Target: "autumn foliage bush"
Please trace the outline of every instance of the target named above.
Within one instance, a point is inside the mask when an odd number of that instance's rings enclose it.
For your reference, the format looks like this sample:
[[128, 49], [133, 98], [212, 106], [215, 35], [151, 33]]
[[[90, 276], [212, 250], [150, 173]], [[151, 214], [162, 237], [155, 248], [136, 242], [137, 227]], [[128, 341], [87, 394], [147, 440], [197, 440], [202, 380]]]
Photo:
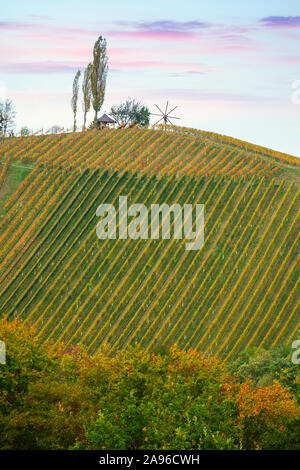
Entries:
[[0, 322], [0, 338], [6, 343], [7, 357], [6, 364], [0, 364], [0, 449], [7, 449], [278, 449], [299, 448], [298, 436], [300, 411], [296, 399], [288, 388], [275, 381], [270, 385], [262, 387], [256, 385], [250, 378], [240, 381], [229, 373], [225, 366], [215, 358], [208, 358], [192, 350], [185, 352], [174, 346], [169, 350], [161, 353], [146, 352], [137, 347], [110, 357], [103, 348], [96, 356], [91, 357], [79, 346], [67, 349], [62, 345], [38, 344], [33, 328], [27, 328], [18, 320], [8, 321], [3, 318]]

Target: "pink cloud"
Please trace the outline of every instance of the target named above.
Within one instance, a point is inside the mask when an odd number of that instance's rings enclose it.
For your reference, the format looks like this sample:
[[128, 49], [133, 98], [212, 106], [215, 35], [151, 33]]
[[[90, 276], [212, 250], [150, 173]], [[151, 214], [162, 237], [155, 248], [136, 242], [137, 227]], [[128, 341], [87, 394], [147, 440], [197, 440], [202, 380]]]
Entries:
[[206, 41], [201, 41], [198, 48], [189, 50], [189, 54], [196, 54], [215, 55], [219, 55], [223, 53], [248, 52], [257, 52], [262, 50], [262, 46], [255, 44], [227, 44], [221, 41], [214, 41], [204, 40]]
[[0, 30], [11, 31], [19, 30], [22, 29], [26, 29], [30, 28], [35, 25], [31, 23], [24, 23], [8, 21], [0, 21]]
[[287, 17], [281, 16], [271, 16], [263, 18], [260, 21], [264, 26], [274, 28], [300, 28], [300, 16], [291, 16]]
[[23, 74], [36, 74], [69, 73], [74, 73], [78, 68], [82, 68], [87, 65], [84, 63], [76, 63], [78, 64], [63, 62], [46, 61], [42, 62], [35, 62], [13, 63], [2, 65], [0, 65], [0, 71], [4, 73]]
[[267, 60], [275, 63], [292, 64], [300, 65], [300, 56], [277, 56], [275, 57], [271, 57]]
[[[0, 71], [7, 73], [22, 74], [38, 74], [61, 73], [74, 73], [77, 69], [82, 69], [86, 66], [86, 62], [79, 62], [63, 61], [59, 62], [55, 61], [38, 61], [34, 62], [24, 62], [4, 64], [0, 65]], [[160, 61], [152, 61], [132, 60], [134, 61], [111, 60], [110, 65], [111, 69], [128, 70], [162, 69], [173, 69], [183, 72], [189, 72], [206, 73], [212, 70], [212, 68], [205, 65], [190, 63], [175, 63]]]
[[[64, 42], [59, 41], [60, 48], [55, 43], [47, 46], [42, 46], [39, 42], [35, 42], [31, 47], [24, 40], [19, 44], [15, 44], [11, 42], [6, 45], [1, 52], [1, 59], [2, 65], [20, 61], [24, 62], [28, 58], [28, 62], [39, 61], [40, 58], [47, 58], [47, 61], [51, 60], [55, 61], [59, 58], [71, 60], [73, 58], [77, 61], [86, 61], [86, 63], [92, 60], [92, 48], [91, 44], [84, 46], [80, 40], [78, 45], [68, 41]], [[136, 60], [140, 59], [142, 60], [146, 58], [157, 59], [157, 51], [153, 50], [119, 47], [120, 48], [109, 47], [107, 52], [110, 62], [115, 59], [131, 58]], [[171, 53], [170, 49], [167, 53]]]
[[169, 40], [184, 40], [194, 38], [197, 36], [197, 32], [210, 27], [210, 23], [203, 22], [196, 20], [183, 22], [167, 20], [158, 20], [160, 21], [144, 22], [114, 22], [119, 27], [130, 27], [131, 30], [124, 29], [115, 31], [110, 31], [106, 34], [113, 36], [144, 39]]
[[106, 34], [107, 36], [125, 38], [139, 39], [162, 40], [178, 41], [185, 40], [195, 39], [198, 35], [195, 33], [183, 31], [127, 31], [123, 31], [107, 31]]
[[99, 31], [94, 31], [81, 28], [74, 28], [46, 25], [37, 23], [17, 22], [10, 22], [0, 21], [0, 30], [11, 31], [19, 31], [31, 29], [32, 31], [37, 30], [37, 31], [41, 29], [44, 32], [61, 33], [65, 35], [67, 34], [86, 35], [99, 35]]
[[181, 71], [185, 71], [188, 72], [193, 71], [195, 72], [206, 73], [212, 70], [213, 68], [205, 65], [190, 63], [173, 63], [161, 61], [111, 61], [112, 65], [117, 68], [145, 69], [152, 68], [177, 69]]
[[[201, 40], [206, 37], [218, 39], [222, 42], [227, 43], [242, 43], [250, 39], [244, 35], [252, 30], [250, 28], [227, 25], [212, 25], [206, 22], [196, 20], [192, 21], [181, 22], [168, 20], [161, 20], [150, 22], [115, 22], [116, 29], [112, 29], [102, 30], [103, 35], [113, 38], [120, 38], [150, 40], [179, 41]], [[0, 30], [17, 33], [18, 36], [25, 39], [47, 41], [51, 42], [64, 41], [66, 42], [75, 40], [79, 36], [93, 36], [98, 37], [100, 31], [81, 28], [76, 28], [56, 26], [39, 23], [19, 22], [14, 22], [2, 21], [0, 24]]]
[[147, 21], [139, 22], [128, 22], [120, 21], [115, 23], [118, 25], [124, 26], [128, 26], [145, 31], [154, 31], [158, 32], [167, 31], [187, 31], [203, 29], [208, 28], [211, 26], [209, 23], [196, 20], [182, 22], [178, 21], [166, 20], [160, 20], [156, 21], [146, 22]]

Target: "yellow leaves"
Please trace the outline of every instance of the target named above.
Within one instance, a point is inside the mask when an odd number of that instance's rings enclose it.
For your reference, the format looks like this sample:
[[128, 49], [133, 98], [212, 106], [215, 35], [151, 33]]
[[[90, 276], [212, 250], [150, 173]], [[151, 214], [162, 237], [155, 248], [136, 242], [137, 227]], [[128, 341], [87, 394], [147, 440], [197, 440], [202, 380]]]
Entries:
[[60, 412], [64, 412], [64, 409], [60, 401], [58, 401], [58, 407]]
[[257, 450], [261, 450], [262, 448], [261, 444], [260, 444], [255, 441], [253, 443], [256, 451]]
[[236, 398], [239, 409], [239, 416], [240, 420], [260, 415], [264, 412], [264, 418], [268, 421], [275, 420], [281, 416], [285, 416], [293, 418], [300, 418], [300, 409], [292, 396], [288, 390], [275, 381], [271, 386], [255, 389], [253, 384], [249, 379], [245, 383], [238, 386]]
[[4, 180], [5, 175], [7, 171], [10, 161], [10, 160], [11, 159], [7, 158], [6, 162], [3, 164], [2, 169], [0, 173], [0, 188]]

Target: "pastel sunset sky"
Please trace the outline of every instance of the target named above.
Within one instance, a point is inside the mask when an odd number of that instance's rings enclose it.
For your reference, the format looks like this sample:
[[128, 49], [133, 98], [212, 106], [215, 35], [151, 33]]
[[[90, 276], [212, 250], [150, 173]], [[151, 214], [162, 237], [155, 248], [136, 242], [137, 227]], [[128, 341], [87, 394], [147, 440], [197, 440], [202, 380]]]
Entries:
[[[254, 0], [250, 2], [234, 0], [150, 0], [86, 0], [76, 1], [55, 0], [47, 1], [25, 0], [0, 1], [0, 99], [6, 97], [13, 100], [17, 113], [17, 129], [25, 125], [35, 130], [56, 125], [70, 128], [72, 124], [72, 112], [70, 104], [73, 77], [77, 69], [83, 69], [92, 59], [93, 45], [99, 35], [107, 37], [109, 66], [105, 102], [100, 112], [109, 112], [111, 105], [124, 101], [129, 97], [138, 99], [155, 112], [155, 103], [162, 107], [168, 99], [171, 106], [179, 106], [175, 113], [182, 125], [225, 134], [278, 150], [300, 156], [300, 0]], [[80, 104], [77, 122], [81, 125], [82, 115]], [[91, 110], [88, 121], [92, 120], [93, 114]]]

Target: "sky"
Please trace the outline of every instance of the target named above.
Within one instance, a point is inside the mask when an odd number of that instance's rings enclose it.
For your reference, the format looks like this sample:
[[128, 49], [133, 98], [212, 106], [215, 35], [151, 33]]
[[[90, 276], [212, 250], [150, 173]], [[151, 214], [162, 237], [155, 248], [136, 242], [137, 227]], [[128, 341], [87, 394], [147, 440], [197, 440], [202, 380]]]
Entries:
[[[25, 0], [0, 1], [0, 99], [11, 98], [15, 105], [17, 130], [26, 125], [35, 131], [56, 125], [67, 128], [72, 128], [73, 116], [70, 104], [73, 78], [78, 68], [82, 71], [92, 59], [93, 46], [99, 35], [106, 37], [109, 62], [105, 101], [100, 113], [109, 112], [112, 105], [122, 103], [128, 98], [136, 98], [155, 112], [155, 103], [162, 108], [169, 101], [171, 107], [179, 106], [173, 114], [181, 119], [176, 124], [224, 134], [300, 157], [300, 0], [253, 0], [249, 2], [237, 0], [153, 0], [149, 2], [138, 0], [92, 0], [76, 1], [55, 0], [47, 1]], [[77, 123], [82, 125], [81, 95]], [[92, 110], [88, 117], [88, 122], [93, 120]]]

